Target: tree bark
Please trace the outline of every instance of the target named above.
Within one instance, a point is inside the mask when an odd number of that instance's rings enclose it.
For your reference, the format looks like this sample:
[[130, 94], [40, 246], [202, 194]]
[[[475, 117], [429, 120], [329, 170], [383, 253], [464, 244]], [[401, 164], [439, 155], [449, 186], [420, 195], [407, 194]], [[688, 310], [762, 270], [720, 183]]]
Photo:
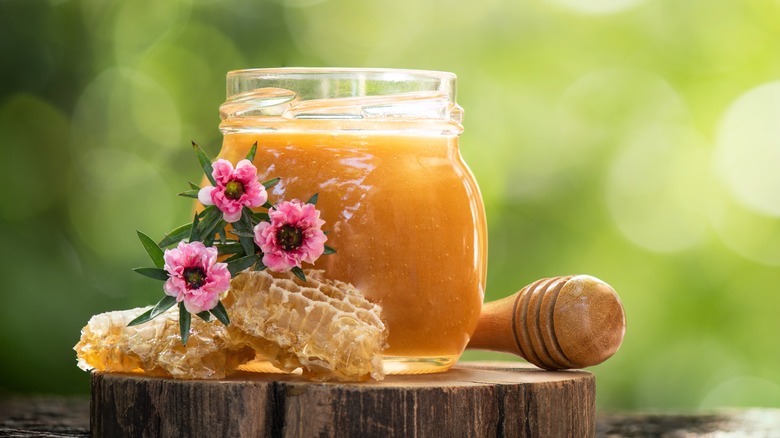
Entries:
[[388, 376], [384, 381], [364, 383], [313, 383], [291, 375], [241, 373], [223, 381], [194, 381], [154, 378], [141, 375], [94, 374], [92, 380], [91, 431], [94, 436], [183, 436], [350, 437], [387, 436], [461, 437], [526, 436], [591, 437], [595, 435], [595, 381], [593, 375], [584, 371], [548, 372], [523, 363], [494, 363], [460, 363], [446, 373], [408, 376]]

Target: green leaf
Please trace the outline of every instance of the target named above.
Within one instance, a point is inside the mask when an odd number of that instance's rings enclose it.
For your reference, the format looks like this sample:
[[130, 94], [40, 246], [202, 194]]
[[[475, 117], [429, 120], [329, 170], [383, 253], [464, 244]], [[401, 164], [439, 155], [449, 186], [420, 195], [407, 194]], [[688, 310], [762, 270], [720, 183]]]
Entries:
[[251, 238], [255, 237], [253, 232], [242, 231], [236, 230], [235, 228], [229, 232], [239, 237], [247, 237]]
[[309, 204], [316, 205], [316, 204], [318, 200], [318, 193], [313, 194], [315, 195], [310, 196], [312, 197], [305, 203]]
[[169, 295], [165, 295], [155, 306], [152, 310], [150, 317], [153, 318], [163, 313], [169, 309], [176, 304], [176, 298]]
[[193, 240], [192, 236], [190, 242], [197, 240], [198, 241], [204, 241], [212, 239], [222, 219], [222, 212], [213, 205], [206, 209], [210, 211], [207, 214], [201, 217]]
[[333, 248], [326, 245], [325, 244], [323, 255], [326, 255], [335, 254], [337, 251]]
[[245, 158], [251, 162], [254, 160], [257, 149], [257, 143], [256, 141], [250, 149]]
[[181, 340], [185, 347], [189, 336], [189, 332], [191, 323], [191, 315], [184, 306], [183, 302], [179, 302], [179, 320]]
[[235, 243], [223, 244], [217, 245], [218, 254], [221, 255], [230, 254], [243, 253], [243, 247], [240, 243], [236, 242]]
[[197, 241], [200, 239], [198, 227], [200, 223], [200, 219], [198, 214], [196, 213], [194, 217], [193, 221], [191, 225], [188, 241], [191, 242]]
[[128, 322], [128, 327], [138, 325], [147, 322], [153, 318], [150, 316], [153, 309], [149, 309], [134, 319], [129, 323]]
[[267, 213], [261, 212], [253, 212], [252, 215], [254, 219], [254, 223], [256, 224], [260, 222], [268, 222], [270, 221], [270, 217]]
[[224, 229], [226, 223], [221, 216], [217, 216], [217, 220], [206, 228], [205, 224], [200, 234], [201, 239], [206, 246], [211, 246], [217, 234], [220, 229]]
[[296, 277], [305, 282], [306, 282], [306, 280], [305, 275], [303, 271], [300, 267], [294, 266], [291, 270]]
[[213, 169], [211, 160], [201, 148], [192, 140], [192, 145], [196, 154], [198, 160], [204, 172], [209, 180], [213, 186], [217, 185], [215, 180], [212, 174]]
[[210, 312], [206, 311], [205, 311], [195, 314], [203, 320], [207, 322], [210, 322], [211, 318], [211, 316]]
[[[251, 232], [253, 228], [251, 217], [252, 211], [248, 208], [244, 206], [241, 217], [235, 225], [240, 223], [239, 227], [240, 231], [245, 232]], [[246, 236], [239, 236], [239, 240], [244, 249], [245, 254], [250, 255], [254, 255], [255, 251], [254, 234], [252, 237]]]
[[233, 255], [224, 260], [223, 261], [223, 262], [228, 263], [232, 261], [236, 260], [245, 256], [242, 251], [239, 253], [233, 254]]
[[158, 244], [159, 247], [163, 248], [167, 247], [184, 239], [188, 237], [190, 233], [192, 227], [192, 223], [186, 223], [169, 232]]
[[269, 209], [273, 208], [273, 204], [269, 203], [271, 202], [267, 202], [261, 206], [264, 208]]
[[140, 231], [136, 231], [139, 239], [146, 250], [149, 256], [156, 267], [161, 268], [164, 266], [164, 255], [163, 251], [149, 236], [145, 234]]
[[191, 189], [200, 191], [199, 190], [202, 188], [200, 186], [192, 182], [188, 182], [189, 185]]
[[247, 269], [257, 262], [258, 258], [256, 255], [250, 255], [242, 257], [229, 261], [227, 264], [228, 269], [232, 277], [234, 277], [243, 270]]
[[224, 245], [227, 243], [227, 239], [226, 232], [224, 227], [223, 227], [218, 231], [220, 243], [223, 245]]
[[220, 300], [215, 307], [209, 312], [213, 315], [221, 322], [225, 325], [229, 325], [230, 321], [226, 310]]
[[267, 268], [261, 260], [258, 260], [258, 261], [255, 265], [253, 270], [257, 271], [261, 271]]
[[158, 280], [162, 280], [164, 281], [168, 280], [169, 276], [168, 272], [163, 269], [158, 268], [140, 267], [138, 268], [133, 268], [133, 271], [137, 273], [146, 277]]
[[178, 196], [191, 198], [196, 199], [198, 199], [198, 196], [199, 190], [190, 190], [179, 193]]
[[277, 177], [269, 180], [261, 184], [263, 185], [265, 189], [269, 189], [281, 181], [281, 178]]

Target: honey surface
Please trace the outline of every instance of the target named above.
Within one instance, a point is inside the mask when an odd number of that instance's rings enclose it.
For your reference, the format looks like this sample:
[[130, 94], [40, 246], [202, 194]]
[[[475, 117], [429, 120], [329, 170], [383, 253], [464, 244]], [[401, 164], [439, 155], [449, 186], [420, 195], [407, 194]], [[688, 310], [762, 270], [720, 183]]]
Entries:
[[351, 283], [370, 300], [382, 306], [388, 329], [388, 347], [385, 356], [459, 356], [476, 326], [481, 307], [485, 282], [486, 244], [484, 211], [477, 187], [459, 155], [456, 137], [340, 131], [301, 132], [295, 129], [295, 121], [284, 121], [284, 129], [253, 132], [226, 133], [220, 157], [235, 163], [244, 157], [253, 143], [259, 143], [254, 162], [263, 180], [281, 176], [282, 182], [269, 191], [269, 201], [273, 203], [296, 198], [305, 201], [316, 192], [320, 193], [317, 206], [326, 222], [324, 229], [329, 232], [327, 245], [337, 249], [337, 254], [321, 257], [315, 267], [324, 270], [327, 277]]

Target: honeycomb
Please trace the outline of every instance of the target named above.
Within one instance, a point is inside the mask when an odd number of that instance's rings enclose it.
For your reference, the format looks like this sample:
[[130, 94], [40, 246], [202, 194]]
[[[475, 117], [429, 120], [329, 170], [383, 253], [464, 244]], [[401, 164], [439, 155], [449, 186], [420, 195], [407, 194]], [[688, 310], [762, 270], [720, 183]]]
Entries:
[[227, 298], [223, 300], [232, 322], [227, 327], [216, 321], [207, 322], [193, 316], [187, 347], [181, 345], [177, 305], [149, 322], [131, 327], [126, 325], [149, 308], [102, 313], [92, 317], [82, 331], [80, 342], [75, 347], [80, 369], [110, 372], [141, 372], [151, 375], [177, 378], [220, 379], [235, 371], [239, 366], [257, 358], [266, 360], [277, 369], [290, 372], [300, 368], [305, 376], [313, 380], [335, 379], [345, 381], [358, 381], [383, 378], [380, 353], [386, 346], [386, 329], [380, 317], [381, 307], [369, 302], [352, 286], [342, 282], [323, 279], [321, 271], [306, 271], [307, 282], [303, 283], [292, 275], [253, 271], [242, 273], [234, 278]]
[[307, 282], [300, 281], [291, 273], [281, 274], [258, 271], [244, 272], [233, 279], [228, 297], [225, 301], [231, 320], [229, 330], [233, 339], [239, 339], [253, 346], [259, 357], [265, 359], [277, 368], [288, 372], [300, 368], [305, 376], [313, 380], [337, 379], [343, 381], [379, 380], [384, 377], [380, 354], [386, 346], [386, 328], [381, 319], [381, 308], [365, 299], [353, 286], [339, 281], [324, 279], [321, 271], [309, 270], [306, 274]]
[[182, 345], [179, 330], [179, 309], [175, 306], [163, 314], [144, 324], [130, 327], [126, 324], [150, 308], [141, 308], [103, 313], [92, 317], [82, 331], [81, 339], [74, 348], [77, 352], [78, 366], [85, 371], [93, 370], [109, 372], [143, 372], [149, 375], [178, 378], [211, 379], [220, 379], [234, 371], [237, 366], [254, 358], [255, 352], [248, 346], [231, 342], [226, 327], [215, 321], [208, 323], [198, 318], [192, 318], [191, 333], [186, 348]]

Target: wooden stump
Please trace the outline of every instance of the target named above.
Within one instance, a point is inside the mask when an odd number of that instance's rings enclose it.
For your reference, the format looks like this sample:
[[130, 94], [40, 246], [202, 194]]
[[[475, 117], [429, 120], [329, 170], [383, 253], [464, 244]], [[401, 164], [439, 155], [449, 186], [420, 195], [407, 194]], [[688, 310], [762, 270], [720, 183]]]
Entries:
[[293, 375], [240, 373], [222, 381], [202, 381], [163, 379], [139, 375], [94, 373], [92, 379], [91, 430], [92, 436], [143, 436], [232, 437], [241, 436], [296, 437], [322, 436], [389, 437], [483, 437], [502, 436], [587, 437], [595, 435], [595, 379], [591, 373], [584, 371], [545, 371], [527, 364], [507, 362], [466, 362], [457, 365], [446, 373], [408, 376], [389, 376], [381, 382], [358, 383], [312, 383]]

